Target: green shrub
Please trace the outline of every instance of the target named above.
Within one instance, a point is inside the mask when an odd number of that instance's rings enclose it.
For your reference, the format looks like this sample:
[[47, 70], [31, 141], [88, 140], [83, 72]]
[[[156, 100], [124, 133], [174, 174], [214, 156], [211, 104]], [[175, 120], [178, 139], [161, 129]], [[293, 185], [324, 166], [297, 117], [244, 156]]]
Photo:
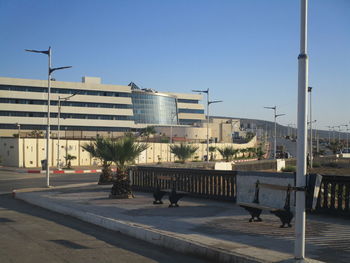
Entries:
[[284, 168], [282, 168], [282, 172], [295, 172], [296, 171], [296, 167], [294, 166], [289, 165]]

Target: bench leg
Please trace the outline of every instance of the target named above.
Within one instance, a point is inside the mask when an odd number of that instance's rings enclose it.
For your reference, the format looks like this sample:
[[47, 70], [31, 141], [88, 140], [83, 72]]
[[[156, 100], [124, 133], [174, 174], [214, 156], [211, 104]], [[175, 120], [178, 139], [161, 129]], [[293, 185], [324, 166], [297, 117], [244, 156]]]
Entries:
[[154, 191], [153, 196], [155, 200], [154, 199], [153, 204], [163, 204], [162, 199], [163, 197], [166, 193], [166, 191], [161, 191], [158, 187], [155, 192]]
[[169, 204], [169, 206], [167, 207], [171, 208], [178, 207], [180, 206], [176, 203], [178, 202]]
[[286, 224], [288, 227], [292, 227], [291, 223], [290, 223], [294, 216], [292, 212], [284, 210], [278, 210], [276, 211], [271, 211], [271, 213], [275, 214], [280, 220], [282, 224], [280, 227], [280, 228], [284, 228]]
[[251, 217], [249, 220], [249, 222], [260, 222], [263, 220], [260, 217], [260, 216], [262, 212], [262, 210], [260, 209], [247, 206], [241, 205], [241, 207], [248, 211], [250, 213]]

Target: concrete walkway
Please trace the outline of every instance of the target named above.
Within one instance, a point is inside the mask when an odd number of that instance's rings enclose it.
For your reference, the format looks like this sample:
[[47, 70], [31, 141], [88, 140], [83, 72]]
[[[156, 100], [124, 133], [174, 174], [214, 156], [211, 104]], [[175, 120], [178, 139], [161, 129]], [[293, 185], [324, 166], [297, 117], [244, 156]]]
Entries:
[[[249, 217], [245, 210], [232, 203], [215, 201], [186, 197], [179, 202], [180, 208], [168, 208], [168, 201], [165, 197], [164, 205], [153, 205], [152, 194], [136, 192], [134, 199], [109, 199], [108, 197], [111, 186], [99, 186], [95, 184], [82, 184], [46, 189], [17, 190], [15, 196], [24, 201], [95, 224], [162, 246], [186, 253], [201, 255], [215, 262], [293, 262], [294, 234], [294, 228], [279, 228], [280, 222], [276, 217], [270, 214], [262, 214], [263, 222], [248, 223]], [[319, 216], [307, 216], [307, 223], [306, 254], [310, 263], [317, 260], [327, 262], [350, 262], [350, 225], [348, 220], [330, 218]]]

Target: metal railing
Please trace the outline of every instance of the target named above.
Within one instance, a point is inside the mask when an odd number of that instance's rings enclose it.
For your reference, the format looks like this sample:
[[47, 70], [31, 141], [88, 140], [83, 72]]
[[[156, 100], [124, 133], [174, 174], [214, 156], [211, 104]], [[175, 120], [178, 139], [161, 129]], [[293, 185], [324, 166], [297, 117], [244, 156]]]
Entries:
[[323, 175], [320, 191], [316, 208], [316, 212], [318, 212], [330, 214], [334, 214], [344, 216], [350, 216], [350, 176], [339, 176]]
[[[217, 200], [225, 200], [236, 201], [236, 171], [201, 170], [197, 169], [165, 168], [151, 167], [138, 166], [131, 168], [131, 179], [133, 190], [151, 192], [155, 190], [158, 186], [162, 188], [172, 188], [174, 185], [177, 191], [183, 191], [188, 193], [192, 196]], [[163, 176], [171, 177], [175, 180], [158, 179]]]

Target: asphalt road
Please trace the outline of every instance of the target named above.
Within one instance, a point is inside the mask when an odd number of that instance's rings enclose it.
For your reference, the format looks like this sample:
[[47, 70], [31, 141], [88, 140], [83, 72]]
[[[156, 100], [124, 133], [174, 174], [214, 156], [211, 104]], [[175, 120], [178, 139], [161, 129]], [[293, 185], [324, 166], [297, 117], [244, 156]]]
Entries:
[[[185, 262], [198, 263], [207, 261], [187, 255], [180, 254], [167, 249], [157, 247], [142, 241], [134, 239], [113, 231], [107, 230], [71, 217], [55, 213], [12, 198], [11, 193], [13, 189], [33, 187], [45, 187], [45, 176], [38, 174], [23, 174], [0, 171], [0, 263], [33, 262], [37, 263], [44, 262], [72, 262], [76, 263], [103, 262], [138, 262], [142, 263], [155, 262]], [[98, 175], [94, 174], [85, 174], [81, 175], [55, 175], [51, 177], [51, 185], [61, 185], [97, 181]]]

